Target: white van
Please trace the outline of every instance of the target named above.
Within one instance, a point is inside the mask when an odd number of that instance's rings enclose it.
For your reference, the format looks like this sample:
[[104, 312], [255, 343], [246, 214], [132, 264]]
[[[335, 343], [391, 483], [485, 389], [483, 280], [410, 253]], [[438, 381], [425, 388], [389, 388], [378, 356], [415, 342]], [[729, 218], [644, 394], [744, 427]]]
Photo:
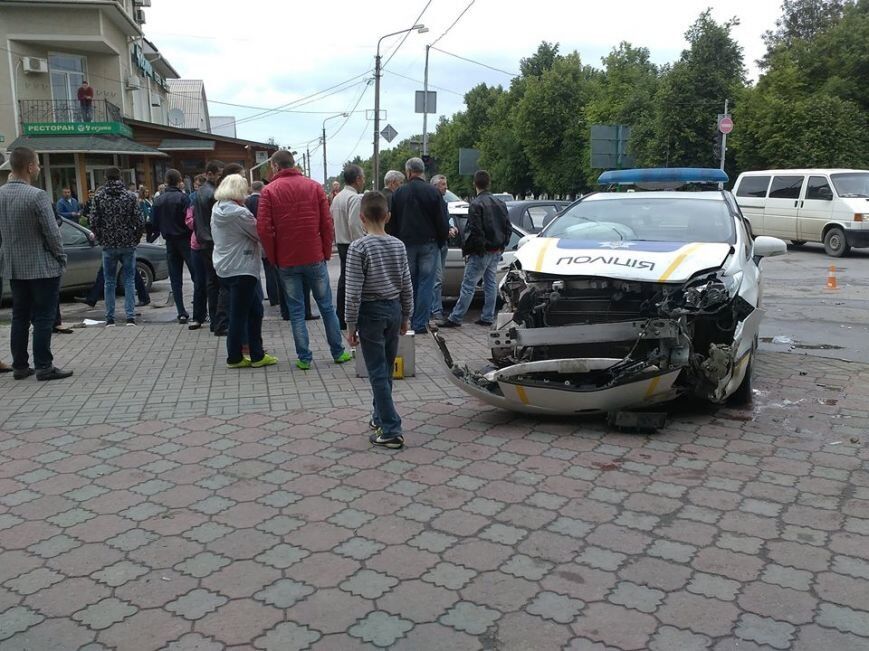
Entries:
[[799, 246], [807, 242], [822, 242], [828, 256], [839, 257], [846, 255], [851, 248], [869, 247], [869, 171], [842, 169], [793, 169], [744, 172], [737, 179], [733, 192], [744, 215], [750, 221], [754, 235], [768, 235], [791, 241], [795, 245]]

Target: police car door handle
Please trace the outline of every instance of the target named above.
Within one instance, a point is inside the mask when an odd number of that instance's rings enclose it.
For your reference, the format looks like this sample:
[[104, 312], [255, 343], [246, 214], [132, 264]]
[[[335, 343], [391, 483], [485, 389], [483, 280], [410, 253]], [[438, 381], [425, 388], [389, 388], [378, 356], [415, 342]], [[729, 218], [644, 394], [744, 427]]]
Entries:
[[798, 199], [797, 201], [796, 199], [794, 206], [796, 208], [798, 207], [799, 203]]

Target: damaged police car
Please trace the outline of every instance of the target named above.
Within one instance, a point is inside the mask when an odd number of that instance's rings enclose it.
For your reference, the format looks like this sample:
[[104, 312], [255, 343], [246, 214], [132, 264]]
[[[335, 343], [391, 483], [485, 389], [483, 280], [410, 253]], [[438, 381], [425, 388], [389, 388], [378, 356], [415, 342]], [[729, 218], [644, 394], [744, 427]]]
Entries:
[[750, 400], [752, 366], [762, 314], [762, 259], [786, 253], [785, 243], [773, 237], [755, 237], [730, 192], [722, 190], [683, 191], [694, 183], [708, 188], [727, 181], [725, 172], [715, 169], [647, 169], [603, 173], [598, 182], [615, 190], [630, 184], [636, 189], [593, 193], [572, 204], [537, 236], [528, 236], [501, 284], [502, 309], [489, 335], [491, 357], [487, 364], [460, 364], [453, 360], [443, 335], [433, 332], [452, 381], [470, 394], [498, 407], [527, 413], [560, 414], [611, 412], [661, 403], [688, 394], [716, 403]]

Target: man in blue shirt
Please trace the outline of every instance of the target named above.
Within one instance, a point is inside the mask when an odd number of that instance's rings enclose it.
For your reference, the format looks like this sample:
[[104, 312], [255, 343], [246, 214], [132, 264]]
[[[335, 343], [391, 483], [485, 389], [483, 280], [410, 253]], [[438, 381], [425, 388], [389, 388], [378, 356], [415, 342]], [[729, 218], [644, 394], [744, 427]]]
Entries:
[[81, 212], [78, 200], [71, 195], [71, 191], [69, 187], [62, 188], [62, 197], [57, 201], [56, 208], [56, 212], [62, 217], [77, 222]]

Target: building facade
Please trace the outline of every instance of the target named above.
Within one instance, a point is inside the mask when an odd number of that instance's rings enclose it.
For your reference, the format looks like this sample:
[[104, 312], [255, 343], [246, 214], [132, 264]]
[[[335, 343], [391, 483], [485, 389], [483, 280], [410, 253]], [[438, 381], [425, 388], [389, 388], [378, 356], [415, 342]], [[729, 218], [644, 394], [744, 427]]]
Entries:
[[[149, 0], [0, 0], [0, 152], [25, 145], [39, 152], [43, 168], [41, 184], [56, 200], [66, 186], [80, 199], [104, 182], [106, 169], [119, 166], [127, 183], [155, 189], [176, 157], [176, 150], [164, 150], [159, 147], [163, 140], [178, 140], [177, 130], [171, 129], [161, 138], [137, 139], [136, 131], [148, 124], [150, 131], [169, 126], [174, 97], [170, 85], [180, 76], [143, 32]], [[254, 151], [268, 149], [268, 145], [232, 139], [222, 147], [231, 150], [230, 160], [254, 160]], [[92, 102], [81, 103], [78, 93], [86, 80], [93, 92]], [[183, 125], [190, 129], [190, 141], [203, 140], [200, 125]], [[186, 174], [204, 171], [204, 160], [197, 153], [201, 168], [187, 167]], [[200, 95], [205, 104], [204, 86]]]

